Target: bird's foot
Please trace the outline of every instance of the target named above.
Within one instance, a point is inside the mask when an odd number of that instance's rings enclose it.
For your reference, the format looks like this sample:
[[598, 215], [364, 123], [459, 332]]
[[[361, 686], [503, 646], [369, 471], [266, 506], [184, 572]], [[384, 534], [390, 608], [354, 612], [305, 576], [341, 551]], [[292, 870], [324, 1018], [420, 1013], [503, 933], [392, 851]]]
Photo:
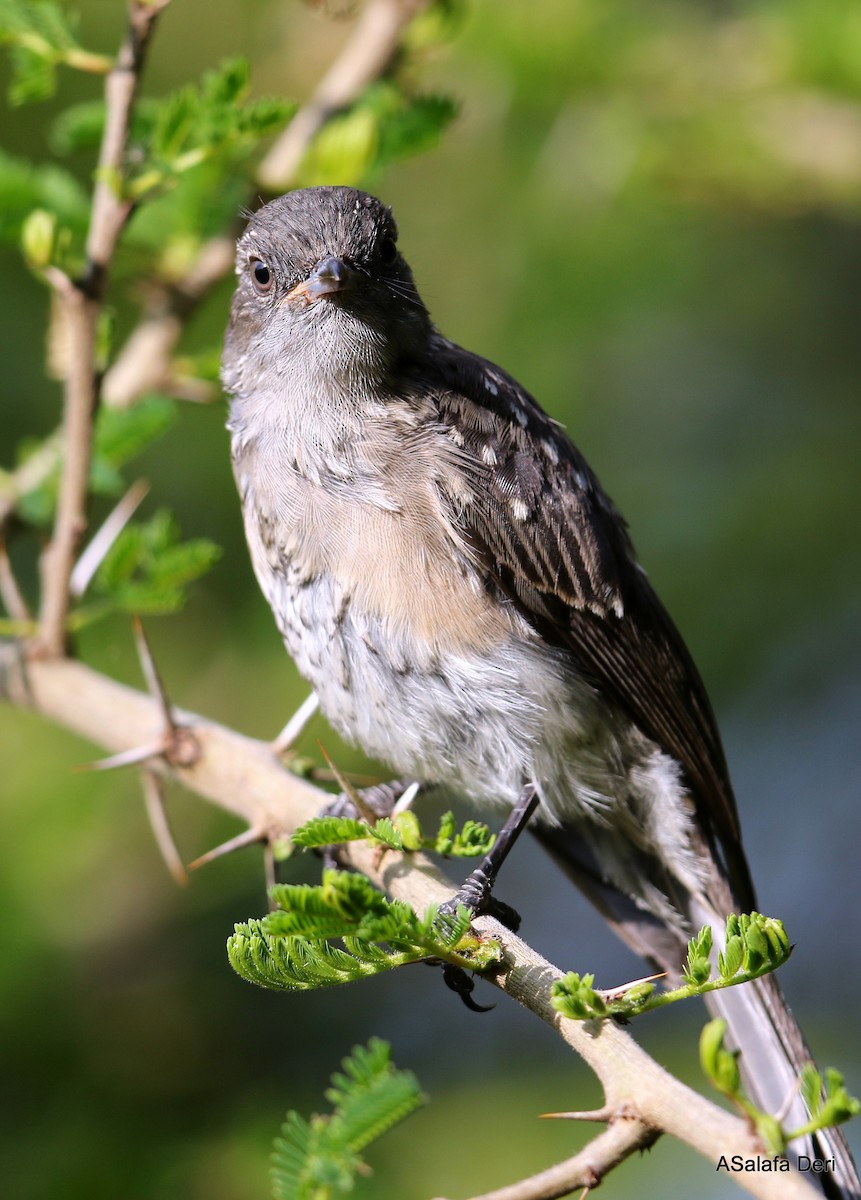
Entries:
[[459, 906], [463, 905], [475, 916], [486, 914], [495, 918], [515, 933], [520, 926], [520, 915], [511, 907], [491, 895], [501, 866], [531, 817], [539, 801], [535, 786], [531, 784], [525, 787], [489, 852], [476, 869], [470, 873], [455, 896], [440, 907], [442, 914], [455, 914]]

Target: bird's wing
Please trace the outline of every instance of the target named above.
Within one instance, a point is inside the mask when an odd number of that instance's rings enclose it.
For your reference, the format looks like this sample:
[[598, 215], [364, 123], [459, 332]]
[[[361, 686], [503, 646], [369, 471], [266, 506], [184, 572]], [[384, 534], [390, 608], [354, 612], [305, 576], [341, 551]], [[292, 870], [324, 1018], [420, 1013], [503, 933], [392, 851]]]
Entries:
[[516, 607], [548, 643], [567, 649], [580, 672], [605, 696], [626, 712], [638, 728], [681, 765], [703, 830], [714, 851], [717, 837], [738, 904], [752, 906], [752, 886], [741, 846], [736, 807], [715, 719], [703, 684], [682, 639], [636, 561], [625, 524], [575, 446], [523, 388], [499, 368], [438, 336], [433, 344], [433, 388], [440, 417], [472, 482], [471, 499], [449, 497], [451, 516], [488, 575], [488, 584]]

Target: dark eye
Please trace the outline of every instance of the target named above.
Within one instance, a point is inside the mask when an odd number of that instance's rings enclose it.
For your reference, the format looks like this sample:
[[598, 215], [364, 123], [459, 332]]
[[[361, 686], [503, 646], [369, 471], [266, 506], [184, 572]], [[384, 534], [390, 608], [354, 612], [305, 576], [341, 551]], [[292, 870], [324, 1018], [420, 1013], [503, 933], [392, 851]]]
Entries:
[[274, 282], [272, 273], [266, 263], [259, 259], [251, 259], [250, 261], [252, 284], [255, 291], [260, 295], [264, 295], [271, 291]]
[[389, 236], [381, 242], [378, 253], [378, 257], [382, 266], [387, 267], [392, 267], [398, 259], [398, 250], [395, 240]]

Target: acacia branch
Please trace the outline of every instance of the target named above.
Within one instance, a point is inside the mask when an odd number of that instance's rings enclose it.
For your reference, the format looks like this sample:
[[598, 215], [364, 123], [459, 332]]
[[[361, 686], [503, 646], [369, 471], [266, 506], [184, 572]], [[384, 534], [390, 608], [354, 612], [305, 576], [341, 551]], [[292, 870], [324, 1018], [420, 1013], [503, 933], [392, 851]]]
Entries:
[[262, 185], [271, 191], [283, 190], [292, 185], [310, 142], [330, 117], [352, 104], [369, 85], [386, 74], [400, 47], [404, 32], [429, 0], [370, 0], [357, 23], [352, 36], [313, 94], [272, 147], [260, 166], [257, 175]]
[[121, 195], [122, 168], [135, 94], [155, 21], [169, 0], [130, 0], [128, 33], [105, 83], [106, 121], [99, 155], [86, 248], [87, 265], [81, 280], [73, 282], [55, 270], [49, 274], [62, 304], [67, 350], [63, 421], [62, 425], [63, 463], [53, 535], [41, 558], [42, 597], [38, 639], [40, 651], [49, 657], [63, 654], [70, 597], [69, 583], [78, 545], [86, 527], [86, 510], [94, 412], [97, 395], [96, 350], [97, 327], [111, 262], [120, 236], [131, 212], [131, 203]]
[[[327, 794], [286, 771], [269, 746], [184, 710], [171, 710], [172, 725], [184, 733], [182, 754], [171, 755], [171, 739], [166, 737], [164, 706], [157, 698], [128, 688], [71, 659], [27, 661], [16, 643], [0, 647], [0, 696], [37, 712], [114, 752], [129, 753], [140, 746], [165, 747], [148, 760], [148, 768], [171, 776], [206, 799], [243, 820], [255, 832], [271, 840], [284, 837], [317, 813]], [[480, 917], [474, 927], [503, 944], [504, 960], [491, 981], [553, 1028], [593, 1068], [605, 1090], [608, 1129], [572, 1160], [506, 1191], [491, 1194], [492, 1200], [541, 1200], [565, 1194], [559, 1187], [590, 1186], [621, 1159], [648, 1145], [662, 1132], [671, 1134], [715, 1163], [721, 1155], [752, 1157], [764, 1150], [748, 1123], [713, 1104], [667, 1073], [612, 1021], [580, 1022], [562, 1017], [551, 1004], [551, 986], [563, 973], [491, 918]], [[368, 843], [353, 843], [344, 849], [344, 858], [388, 893], [411, 904], [419, 913], [451, 897], [455, 887], [424, 855], [384, 854]], [[744, 1173], [733, 1177], [740, 1187], [761, 1200], [815, 1200], [817, 1193], [798, 1173]]]

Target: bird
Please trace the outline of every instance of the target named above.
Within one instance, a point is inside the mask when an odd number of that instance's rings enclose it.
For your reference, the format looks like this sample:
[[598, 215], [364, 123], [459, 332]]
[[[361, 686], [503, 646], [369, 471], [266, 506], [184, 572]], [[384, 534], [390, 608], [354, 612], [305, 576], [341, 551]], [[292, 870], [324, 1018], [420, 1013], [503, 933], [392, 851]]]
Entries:
[[[691, 655], [638, 561], [625, 522], [568, 434], [506, 370], [448, 340], [433, 323], [400, 248], [396, 220], [382, 201], [351, 186], [319, 186], [291, 191], [253, 212], [237, 244], [235, 290], [222, 358], [222, 382], [230, 398], [231, 455], [252, 565], [288, 652], [317, 695], [322, 712], [336, 732], [404, 777], [452, 789], [478, 811], [509, 812], [529, 793], [538, 805], [531, 830], [626, 943], [658, 970], [678, 979], [688, 938], [706, 923], [720, 940], [728, 912], [753, 912], [756, 903], [729, 772], [712, 706]], [[752, 1100], [797, 1129], [806, 1119], [796, 1080], [811, 1055], [772, 975], [712, 994], [712, 1009], [727, 1018]], [[831, 1129], [792, 1148], [835, 1161], [816, 1181], [828, 1197], [861, 1197], [858, 1175], [841, 1130]]]

